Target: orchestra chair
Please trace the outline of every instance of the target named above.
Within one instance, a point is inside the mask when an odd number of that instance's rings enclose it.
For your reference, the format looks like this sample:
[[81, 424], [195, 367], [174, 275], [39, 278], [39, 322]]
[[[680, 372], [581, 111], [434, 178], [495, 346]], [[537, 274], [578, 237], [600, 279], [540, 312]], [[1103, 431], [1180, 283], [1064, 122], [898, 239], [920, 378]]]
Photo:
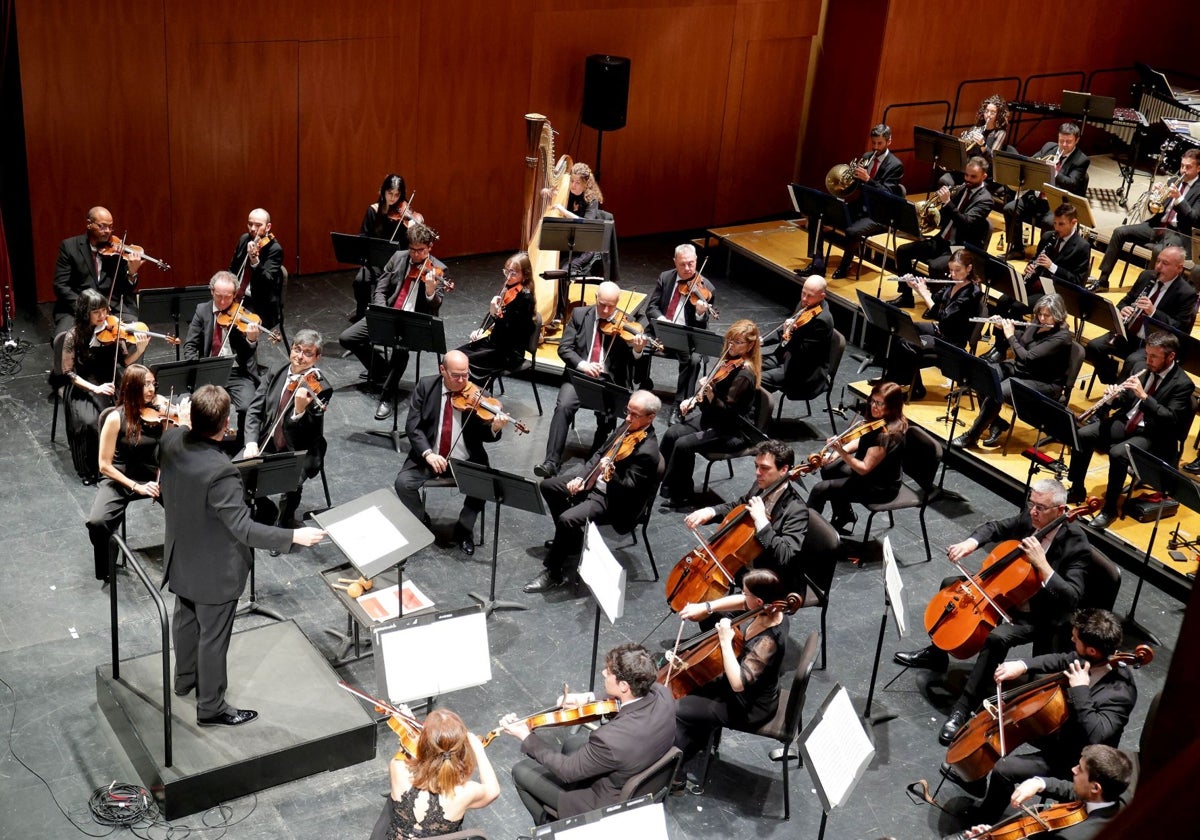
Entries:
[[[1121, 569], [1094, 545], [1090, 548], [1090, 561], [1086, 569], [1083, 593], [1076, 609], [1097, 608], [1112, 611], [1121, 585], [1122, 577]], [[1052, 652], [1070, 651], [1073, 649], [1071, 638], [1072, 628], [1068, 623], [1055, 632]]]
[[[443, 475], [432, 478], [425, 483], [421, 489], [422, 504], [426, 509], [428, 516], [428, 509], [426, 497], [426, 490], [430, 488], [453, 488], [457, 491], [458, 485], [448, 469]], [[475, 545], [480, 546], [484, 545], [486, 513], [486, 505], [478, 517], [479, 535], [477, 541], [472, 533], [472, 536]]]
[[[793, 748], [802, 726], [802, 715], [806, 692], [820, 643], [820, 634], [814, 631], [807, 638], [789, 687], [781, 687], [778, 708], [773, 719], [749, 734], [771, 739], [780, 743], [781, 747], [771, 751], [768, 757], [782, 765], [784, 808], [783, 820], [790, 820], [790, 790], [789, 767], [791, 760], [802, 761], [800, 754]], [[717, 727], [710, 737], [706, 748], [701, 790], [706, 786], [713, 756], [719, 756], [719, 745], [721, 729]]]
[[[1079, 341], [1073, 340], [1071, 345], [1067, 371], [1066, 384], [1058, 400], [1063, 406], [1069, 406], [1072, 393], [1077, 384], [1085, 358], [1085, 348]], [[1018, 419], [1014, 410], [1012, 419], [1007, 432], [1002, 450], [1002, 454], [1006, 456], [1008, 452], [1008, 446]], [[1096, 373], [1093, 372], [1093, 380]]]
[[54, 337], [51, 344], [52, 352], [52, 367], [48, 380], [51, 388], [52, 410], [52, 424], [50, 438], [51, 443], [55, 443], [60, 404], [63, 408], [63, 417], [64, 427], [68, 440], [68, 445], [72, 443], [71, 425], [68, 421], [66, 414], [68, 406], [64, 399], [65, 391], [68, 381], [62, 370], [62, 355], [66, 337], [71, 330], [65, 330]]
[[812, 416], [811, 400], [824, 393], [830, 422], [834, 436], [838, 433], [831, 400], [834, 381], [846, 347], [846, 338], [836, 329], [832, 331], [829, 358], [829, 371], [825, 379], [813, 384], [811, 388], [793, 391], [781, 390], [775, 417], [776, 421], [781, 420], [784, 400], [805, 401], [807, 410], [806, 418]]
[[915, 490], [902, 482], [896, 497], [888, 502], [862, 505], [869, 511], [863, 538], [864, 544], [869, 542], [873, 519], [876, 514], [886, 512], [889, 519], [889, 527], [894, 527], [894, 511], [906, 509], [917, 509], [927, 561], [931, 562], [932, 556], [925, 518], [927, 507], [936, 489], [935, 479], [943, 456], [943, 443], [924, 430], [910, 423], [906, 436], [902, 472], [918, 485]]
[[[677, 772], [682, 761], [682, 750], [672, 745], [665, 754], [644, 770], [630, 777], [620, 789], [618, 804], [623, 803], [644, 795], [651, 794], [654, 802], [662, 802], [669, 793], [671, 783]], [[543, 802], [543, 808], [553, 821], [559, 819], [557, 810]]]
[[[385, 795], [385, 804], [374, 826], [370, 836], [370, 840], [390, 840], [390, 820], [393, 801], [390, 794]], [[489, 840], [489, 836], [481, 829], [461, 829], [457, 831], [443, 834], [427, 836], [427, 840]]]
[[708, 492], [710, 474], [714, 464], [721, 461], [726, 462], [730, 480], [734, 477], [732, 461], [738, 458], [753, 456], [755, 447], [759, 441], [768, 439], [766, 428], [772, 416], [772, 395], [760, 386], [758, 390], [758, 401], [753, 425], [757, 432], [744, 446], [736, 450], [713, 450], [699, 453], [707, 462], [702, 492]]
[[537, 353], [543, 325], [541, 315], [535, 312], [534, 317], [535, 328], [532, 332], [527, 350], [528, 358], [524, 358], [514, 367], [505, 369], [492, 373], [484, 383], [483, 390], [491, 392], [495, 383], [499, 383], [500, 396], [505, 395], [503, 377], [512, 376], [529, 371], [529, 379], [531, 383], [539, 416], [543, 416], [543, 409], [537, 384]]
[[821, 662], [819, 670], [825, 670], [827, 661], [827, 615], [829, 607], [829, 593], [837, 563], [841, 556], [841, 538], [836, 529], [818, 513], [808, 508], [808, 526], [801, 548], [805, 568], [801, 581], [807, 590], [804, 594], [804, 608], [820, 607]]
[[610, 519], [607, 512], [593, 521], [597, 526], [608, 525], [619, 535], [633, 537], [628, 547], [637, 545], [637, 527], [641, 526], [642, 540], [651, 566], [653, 577], [645, 580], [659, 581], [660, 577], [655, 561], [651, 545], [647, 535], [648, 522], [655, 507], [658, 494], [666, 469], [666, 463], [660, 453], [658, 460], [657, 474], [651, 491], [645, 500], [638, 515], [627, 523]]

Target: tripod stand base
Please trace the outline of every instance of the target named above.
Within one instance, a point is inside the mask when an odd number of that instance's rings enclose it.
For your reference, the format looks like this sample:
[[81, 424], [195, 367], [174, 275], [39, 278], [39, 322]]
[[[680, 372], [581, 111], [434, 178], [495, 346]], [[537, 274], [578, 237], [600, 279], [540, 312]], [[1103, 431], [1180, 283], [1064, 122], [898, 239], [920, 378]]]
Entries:
[[522, 611], [530, 609], [527, 605], [516, 602], [491, 599], [470, 591], [468, 597], [480, 603], [484, 608], [485, 616], [489, 616], [494, 612], [503, 610], [516, 611]]
[[281, 622], [286, 620], [283, 615], [253, 600], [239, 604], [235, 612], [235, 618], [249, 614], [255, 614], [270, 618]]
[[1132, 634], [1145, 639], [1155, 646], [1161, 647], [1163, 643], [1156, 635], [1134, 618], [1132, 613], [1125, 616], [1122, 620], [1123, 627], [1126, 635]]
[[401, 451], [400, 444], [400, 440], [408, 436], [406, 432], [395, 429], [389, 431], [367, 430], [366, 434], [372, 436], [377, 436], [387, 438], [391, 440], [394, 451], [399, 455]]

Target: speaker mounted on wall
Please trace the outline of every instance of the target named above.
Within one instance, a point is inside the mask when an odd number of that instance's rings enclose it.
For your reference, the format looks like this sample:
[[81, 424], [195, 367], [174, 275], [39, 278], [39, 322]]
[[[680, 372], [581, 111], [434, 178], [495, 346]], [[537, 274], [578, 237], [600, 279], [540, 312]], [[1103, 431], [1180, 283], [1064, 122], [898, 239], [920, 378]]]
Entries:
[[585, 66], [585, 82], [582, 112], [582, 123], [598, 131], [614, 131], [626, 126], [631, 59], [624, 57], [599, 54], [587, 56]]

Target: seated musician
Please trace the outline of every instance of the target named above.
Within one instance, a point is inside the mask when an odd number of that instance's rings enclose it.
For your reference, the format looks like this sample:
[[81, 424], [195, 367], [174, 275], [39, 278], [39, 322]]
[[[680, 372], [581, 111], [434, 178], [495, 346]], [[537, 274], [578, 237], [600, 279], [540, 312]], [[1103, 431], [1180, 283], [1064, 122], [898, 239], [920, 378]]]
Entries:
[[247, 232], [239, 238], [229, 269], [246, 290], [247, 305], [261, 317], [264, 328], [273, 329], [282, 319], [283, 248], [271, 232], [271, 216], [266, 210], [259, 208], [250, 211], [247, 222]]
[[1095, 368], [1097, 376], [1105, 385], [1118, 382], [1118, 359], [1125, 359], [1143, 348], [1147, 327], [1146, 316], [1183, 331], [1190, 331], [1196, 316], [1197, 292], [1184, 274], [1185, 251], [1181, 246], [1171, 245], [1160, 250], [1153, 270], [1148, 269], [1142, 272], [1118, 305], [1119, 314], [1125, 326], [1125, 338], [1111, 332], [1089, 341], [1085, 357]]
[[[386, 176], [381, 185], [377, 202], [369, 205], [362, 221], [359, 236], [395, 241], [401, 250], [408, 245], [406, 220], [407, 204], [407, 193], [405, 181], [401, 175], [391, 173]], [[382, 270], [374, 266], [364, 265], [357, 272], [352, 282], [356, 308], [349, 318], [352, 322], [363, 318]]]
[[[607, 652], [603, 672], [605, 695], [622, 703], [619, 712], [606, 723], [593, 731], [585, 730], [567, 737], [561, 745], [553, 745], [539, 734], [531, 734], [529, 727], [512, 713], [499, 720], [505, 731], [522, 741], [521, 751], [528, 757], [512, 767], [514, 786], [537, 826], [552, 821], [544, 806], [550, 807], [562, 819], [618, 802], [621, 788], [627, 780], [662, 758], [673, 745], [675, 732], [675, 702], [669, 690], [656, 682], [657, 672], [649, 652], [639, 644], [623, 643]], [[590, 693], [563, 696], [563, 708], [575, 708], [596, 698]]]
[[[701, 277], [698, 282], [711, 297], [706, 301], [700, 294], [690, 296], [680, 295], [679, 286], [692, 282], [697, 275], [697, 253], [694, 245], [686, 242], [676, 247], [674, 254], [674, 269], [661, 273], [646, 302], [646, 313], [649, 320], [645, 331], [656, 339], [655, 321], [665, 321], [698, 329], [707, 329], [710, 316], [710, 306], [716, 304], [715, 287], [707, 278]], [[685, 354], [669, 349], [667, 355], [678, 360], [678, 371], [674, 404], [668, 423], [674, 423], [678, 418], [678, 406], [689, 396], [694, 393], [702, 362], [698, 353]], [[636, 367], [634, 378], [641, 388], [653, 390], [650, 374], [651, 354], [643, 354]]]
[[[399, 251], [389, 259], [373, 291], [372, 304], [407, 311], [435, 315], [439, 312], [444, 294], [438, 275], [446, 270], [445, 264], [431, 255], [432, 244], [437, 238], [433, 231], [423, 224], [414, 222], [408, 228], [409, 249]], [[380, 371], [388, 369], [375, 416], [375, 420], [384, 420], [391, 416], [399, 385], [409, 358], [409, 351], [402, 347], [392, 348], [390, 364], [371, 343], [367, 320], [363, 319], [344, 330], [338, 338], [341, 346], [354, 353], [371, 377], [381, 377]]]
[[53, 284], [55, 295], [53, 314], [56, 335], [71, 328], [77, 301], [84, 288], [96, 291], [107, 300], [114, 313], [120, 310], [124, 321], [137, 320], [134, 289], [143, 260], [139, 254], [132, 254], [126, 262], [116, 253], [107, 255], [100, 252], [110, 245], [114, 232], [112, 215], [106, 208], [97, 206], [88, 209], [86, 233], [62, 240], [56, 260]]
[[[829, 357], [831, 337], [834, 329], [833, 319], [825, 299], [827, 284], [823, 277], [813, 275], [804, 280], [800, 298], [800, 312], [785, 321], [773, 337], [763, 341], [763, 349], [761, 386], [768, 391], [786, 394], [815, 393], [819, 384], [824, 385], [829, 374]], [[802, 317], [807, 318], [806, 322], [796, 327], [795, 322]]]
[[[853, 171], [857, 186], [864, 184], [889, 192], [900, 197], [904, 196], [903, 180], [904, 170], [902, 161], [888, 150], [892, 140], [892, 129], [883, 123], [874, 126], [870, 132], [870, 152], [861, 163], [856, 161]], [[866, 207], [863, 190], [855, 189], [846, 199], [850, 223], [845, 232], [842, 258], [832, 277], [837, 280], [847, 277], [854, 258], [858, 253], [862, 240], [887, 230], [886, 226], [882, 225], [871, 218]], [[816, 217], [810, 217], [808, 226], [810, 251], [809, 256], [813, 256], [812, 249], [816, 236]]]
[[[261, 453], [306, 451], [301, 482], [320, 473], [326, 448], [324, 433], [324, 411], [333, 390], [316, 367], [322, 356], [322, 336], [313, 329], [302, 329], [295, 334], [288, 359], [263, 378], [254, 400], [246, 414], [244, 458], [253, 458]], [[266, 499], [260, 499], [254, 516], [257, 520], [287, 528], [299, 527], [296, 517], [303, 489], [298, 487], [286, 494], [279, 508]], [[318, 395], [305, 380], [310, 373], [322, 389]]]
[[[553, 207], [563, 218], [597, 220], [602, 218], [600, 206], [605, 199], [589, 165], [578, 161], [571, 168], [566, 205], [557, 204]], [[563, 266], [569, 273], [558, 282], [558, 296], [555, 319], [560, 322], [566, 320], [569, 308], [568, 296], [571, 278], [582, 276], [596, 257], [596, 252], [572, 253], [565, 251], [560, 253], [560, 260], [564, 265], [570, 256], [571, 263]]]
[[1125, 243], [1154, 247], [1155, 255], [1165, 245], [1177, 245], [1187, 247], [1200, 216], [1200, 184], [1196, 184], [1200, 176], [1200, 149], [1189, 149], [1183, 153], [1178, 181], [1172, 185], [1162, 184], [1162, 208], [1143, 222], [1115, 227], [1099, 268], [1099, 275], [1094, 288], [1108, 289], [1109, 279], [1117, 261], [1123, 256]]
[[868, 398], [868, 417], [870, 421], [882, 420], [886, 424], [844, 444], [837, 435], [826, 442], [835, 454], [836, 460], [822, 467], [822, 480], [812, 489], [807, 505], [819, 514], [823, 512], [826, 502], [832, 502], [833, 512], [830, 523], [842, 533], [851, 532], [857, 520], [850, 503], [881, 503], [895, 498], [900, 488], [904, 446], [908, 423], [904, 415], [904, 392], [895, 382], [880, 381], [874, 386]]
[[1180, 439], [1188, 433], [1193, 415], [1191, 400], [1195, 386], [1183, 368], [1175, 363], [1179, 345], [1176, 335], [1156, 330], [1146, 340], [1144, 366], [1119, 385], [1109, 385], [1104, 396], [1110, 400], [1098, 422], [1091, 423], [1078, 431], [1079, 447], [1071, 455], [1069, 478], [1071, 487], [1067, 502], [1078, 505], [1086, 496], [1086, 478], [1092, 455], [1097, 451], [1107, 452], [1109, 461], [1108, 480], [1104, 495], [1104, 508], [1090, 521], [1094, 528], [1104, 528], [1116, 517], [1118, 503], [1130, 464], [1125, 444], [1136, 446], [1170, 463], [1175, 463]]
[[774, 572], [767, 569], [752, 569], [744, 575], [739, 605], [722, 605], [725, 609], [762, 610], [742, 627], [744, 645], [740, 655], [735, 654], [733, 647], [734, 628], [729, 618], [722, 618], [716, 626], [724, 672], [717, 678], [676, 701], [674, 745], [683, 752], [683, 761], [672, 789], [683, 789], [686, 784], [685, 766], [706, 744], [713, 731], [725, 727], [745, 731], [755, 731], [775, 717], [780, 697], [779, 683], [789, 631], [788, 615], [774, 603], [783, 601], [788, 592]]
[[[602, 516], [620, 528], [632, 529], [635, 520], [650, 499], [657, 477], [659, 457], [658, 442], [653, 422], [661, 406], [661, 400], [651, 392], [640, 389], [632, 394], [626, 408], [627, 423], [616, 431], [579, 471], [547, 478], [541, 482], [540, 489], [550, 511], [555, 528], [554, 537], [546, 542], [547, 554], [542, 572], [523, 587], [526, 593], [541, 592], [563, 586], [572, 575], [583, 547], [584, 530], [589, 522]], [[627, 440], [631, 448], [625, 452]]]
[[[1053, 230], [1043, 232], [1037, 255], [1027, 266], [1022, 277], [1029, 306], [1033, 306], [1044, 295], [1043, 278], [1081, 285], [1086, 277], [1090, 266], [1091, 246], [1078, 231], [1077, 208], [1069, 203], [1062, 203], [1053, 212]], [[1004, 294], [993, 308], [993, 313], [1004, 318], [1019, 320], [1027, 314], [1030, 309]], [[988, 361], [997, 362], [1003, 361], [1008, 351], [1008, 341], [1001, 335], [996, 337], [994, 347], [985, 357]]]
[[[498, 798], [501, 790], [497, 775], [478, 737], [469, 732], [459, 716], [445, 709], [434, 709], [424, 718], [414, 757], [408, 758], [398, 751], [389, 764], [390, 792], [370, 840], [407, 840], [420, 837], [434, 837], [461, 830], [466, 811], [486, 807]], [[480, 772], [478, 782], [472, 778], [476, 769]]]
[[975, 446], [985, 429], [990, 433], [982, 443], [986, 446], [996, 446], [1010, 424], [999, 416], [1003, 403], [1011, 403], [1011, 380], [1015, 379], [1056, 400], [1065, 388], [1073, 338], [1065, 326], [1066, 312], [1062, 297], [1057, 294], [1043, 296], [1033, 307], [1033, 323], [1025, 327], [1018, 337], [1013, 321], [1004, 320], [1001, 324], [1005, 338], [1012, 348], [1015, 360], [1000, 362], [1002, 401], [989, 396], [981, 401], [977, 418], [967, 432], [953, 439], [952, 445], [967, 448]]
[[[1066, 490], [1056, 479], [1045, 478], [1032, 482], [1028, 508], [1015, 517], [986, 523], [978, 527], [968, 539], [948, 547], [947, 556], [955, 564], [985, 543], [1019, 539], [1026, 558], [1041, 580], [1041, 588], [1027, 603], [1009, 613], [1013, 623], [1001, 623], [989, 632], [962, 692], [938, 736], [940, 744], [948, 745], [976, 708], [988, 689], [987, 682], [1012, 647], [1034, 641], [1036, 654], [1051, 643], [1057, 628], [1067, 624], [1083, 593], [1086, 572], [1090, 561], [1090, 548], [1084, 530], [1076, 522], [1064, 521], [1040, 539], [1035, 534], [1048, 526], [1066, 512]], [[944, 670], [948, 664], [948, 654], [932, 644], [918, 651], [896, 653], [893, 660], [904, 666]], [[965, 580], [960, 575], [942, 580], [942, 589]]]
[[[1001, 96], [995, 94], [983, 100], [978, 108], [974, 125], [965, 131], [960, 136], [968, 155], [983, 157], [991, 165], [995, 150], [1003, 150], [1009, 124], [1009, 114], [1006, 101]], [[951, 188], [963, 182], [963, 172], [945, 172], [939, 179], [939, 183]], [[996, 190], [995, 185], [989, 185], [989, 191], [995, 194]]]
[[[951, 252], [951, 246], [969, 244], [985, 248], [990, 230], [988, 220], [992, 205], [992, 198], [985, 184], [989, 164], [981, 157], [973, 157], [967, 162], [962, 185], [955, 196], [943, 185], [935, 195], [940, 202], [940, 226], [937, 234], [899, 246], [896, 250], [897, 272], [901, 275], [912, 275], [915, 262], [924, 261], [928, 266], [929, 277], [941, 277], [945, 275]], [[912, 288], [901, 282], [898, 296], [890, 301], [893, 305], [912, 308], [915, 304]]]
[[[448, 351], [439, 367], [439, 373], [421, 378], [409, 398], [409, 409], [405, 427], [410, 446], [407, 457], [395, 480], [395, 490], [402, 503], [427, 525], [431, 523], [421, 498], [420, 489], [428, 481], [438, 476], [449, 475], [449, 458], [455, 457], [488, 467], [489, 463], [483, 444], [498, 442], [503, 428], [509, 421], [507, 416], [498, 414], [489, 422], [478, 417], [473, 409], [461, 410], [453, 405], [453, 397], [462, 394], [469, 382], [469, 362], [461, 350]], [[484, 500], [466, 496], [451, 538], [467, 556], [474, 555], [474, 525], [485, 504]]]
[[[607, 281], [597, 287], [596, 303], [592, 306], [574, 308], [560, 340], [558, 354], [568, 368], [576, 370], [592, 378], [631, 388], [633, 364], [645, 346], [644, 336], [627, 343], [619, 334], [605, 332], [606, 324], [611, 324], [616, 314], [622, 291], [616, 283]], [[540, 478], [558, 475], [569, 429], [580, 407], [580, 401], [574, 386], [564, 373], [564, 381], [560, 387], [546, 445], [544, 462], [533, 469]], [[591, 452], [598, 450], [616, 425], [615, 417], [598, 414]]]
[[1057, 730], [1029, 742], [1037, 752], [1011, 752], [998, 760], [986, 779], [965, 785], [967, 789], [981, 789], [986, 780], [986, 793], [978, 809], [979, 819], [992, 822], [1002, 814], [1018, 782], [1033, 777], [1066, 780], [1081, 751], [1090, 745], [1118, 746], [1137, 699], [1137, 689], [1132, 670], [1124, 662], [1108, 663], [1122, 642], [1121, 618], [1103, 609], [1083, 609], [1073, 619], [1072, 651], [1042, 654], [1029, 659], [1002, 662], [995, 670], [994, 680], [999, 685], [1027, 676], [1061, 674], [1066, 677], [1067, 719]]
[[509, 257], [503, 267], [504, 287], [502, 294], [491, 297], [485, 326], [471, 332], [469, 343], [457, 348], [467, 355], [471, 369], [472, 381], [482, 386], [493, 374], [518, 366], [527, 354], [532, 334], [536, 327], [534, 317], [536, 310], [535, 285], [533, 281], [530, 259], [527, 253], [519, 252]]
[[[1048, 142], [1034, 155], [1032, 159], [1049, 161], [1055, 166], [1054, 186], [1075, 195], [1086, 196], [1089, 180], [1090, 159], [1077, 147], [1081, 131], [1079, 126], [1072, 123], [1063, 123], [1058, 130], [1057, 142]], [[1042, 229], [1049, 229], [1052, 225], [1049, 203], [1035, 184], [1032, 189], [1022, 192], [1018, 197], [1004, 205], [1003, 212], [1006, 222], [1007, 249], [1006, 256], [1011, 259], [1023, 259], [1025, 255], [1023, 232], [1023, 223], [1029, 222]]]
[[[1035, 797], [1044, 796], [1060, 802], [1076, 801], [1084, 804], [1086, 815], [1082, 821], [1056, 829], [1037, 833], [1037, 837], [1061, 840], [1090, 840], [1099, 835], [1125, 804], [1124, 796], [1133, 778], [1133, 763], [1126, 753], [1116, 748], [1100, 744], [1093, 744], [1083, 748], [1077, 763], [1071, 769], [1072, 780], [1068, 782], [1064, 779], [1033, 777], [1022, 781], [1013, 792], [1010, 803], [1013, 808], [1020, 808]], [[1003, 825], [979, 824], [967, 830], [944, 836], [942, 840], [974, 840]]]
[[759, 330], [754, 322], [744, 319], [734, 322], [725, 333], [721, 364], [699, 381], [697, 394], [685, 400], [679, 407], [684, 419], [668, 428], [660, 447], [667, 468], [660, 493], [671, 507], [686, 507], [692, 504], [694, 467], [697, 454], [706, 451], [738, 449], [745, 445], [746, 424], [753, 425], [761, 367], [761, 352]]
[[231, 356], [235, 359], [226, 388], [236, 411], [244, 415], [253, 400], [260, 381], [260, 373], [256, 357], [257, 342], [260, 334], [259, 323], [246, 323], [243, 330], [238, 326], [239, 322], [231, 322], [229, 326], [221, 326], [217, 317], [234, 313], [237, 285], [236, 278], [231, 272], [217, 271], [208, 283], [212, 297], [211, 303], [199, 303], [191, 320], [183, 346], [182, 358], [189, 361], [220, 356]]

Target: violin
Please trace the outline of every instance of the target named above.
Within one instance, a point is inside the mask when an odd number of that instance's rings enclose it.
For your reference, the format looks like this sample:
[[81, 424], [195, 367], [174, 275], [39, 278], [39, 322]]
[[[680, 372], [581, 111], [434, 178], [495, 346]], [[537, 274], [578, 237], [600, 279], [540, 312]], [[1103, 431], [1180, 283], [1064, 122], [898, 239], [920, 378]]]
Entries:
[[490, 422], [497, 418], [507, 420], [519, 434], [525, 434], [529, 432], [528, 427], [503, 411], [503, 407], [499, 400], [489, 394], [473, 383], [467, 382], [462, 391], [451, 394], [451, 402], [455, 409], [461, 411], [471, 411], [482, 420]]
[[161, 338], [173, 345], [179, 345], [182, 341], [177, 337], [167, 334], [152, 332], [144, 322], [121, 323], [117, 315], [109, 315], [103, 327], [98, 330], [95, 335], [96, 340], [102, 344], [111, 344], [118, 340], [134, 343], [145, 337], [154, 337]]
[[227, 330], [232, 325], [242, 333], [248, 332], [252, 324], [258, 326], [271, 343], [278, 343], [282, 338], [277, 330], [266, 331], [261, 328], [261, 317], [246, 308], [239, 302], [216, 314], [216, 324]]
[[162, 271], [166, 271], [171, 268], [166, 262], [147, 255], [141, 246], [129, 245], [123, 242], [119, 237], [111, 236], [107, 244], [100, 245], [97, 250], [101, 256], [119, 256], [127, 261], [131, 258], [137, 258], [155, 265]]
[[151, 426], [161, 425], [165, 429], [180, 422], [181, 413], [178, 406], [171, 404], [169, 400], [156, 400], [155, 404], [147, 405], [141, 409], [140, 418], [143, 424]]
[[[533, 714], [523, 719], [524, 724], [532, 729], [548, 726], [560, 726], [586, 723], [617, 713], [621, 706], [621, 701], [614, 699], [609, 699], [583, 704], [574, 708], [558, 708]], [[488, 732], [480, 739], [482, 746], [487, 747], [505, 728], [501, 726]]]
[[[693, 399], [695, 403], [702, 401], [712, 393], [712, 387], [717, 383], [723, 380], [741, 368], [745, 361], [743, 357], [732, 359], [725, 359], [723, 354], [712, 373], [702, 380], [697, 392]], [[681, 415], [687, 413], [681, 405], [680, 410]], [[695, 407], [693, 404], [688, 410]]]
[[488, 329], [494, 321], [504, 318], [506, 308], [514, 302], [524, 289], [524, 278], [519, 271], [517, 276], [509, 281], [506, 275], [506, 280], [500, 291], [499, 297], [498, 314], [493, 315], [490, 309], [484, 318], [479, 328], [480, 331]]
[[611, 319], [600, 323], [599, 327], [601, 332], [606, 335], [619, 337], [631, 344], [639, 337], [645, 337], [645, 346], [660, 352], [664, 347], [660, 341], [645, 334], [645, 328], [638, 322], [622, 310], [617, 309]]
[[[1033, 739], [1042, 737], [1058, 730], [1071, 717], [1067, 695], [1068, 678], [1064, 672], [1051, 674], [1002, 693], [998, 705], [986, 700], [982, 709], [957, 733], [948, 750], [946, 760], [964, 780], [968, 782], [983, 778], [1005, 754]], [[1116, 653], [1106, 661], [1109, 666], [1126, 663], [1137, 669], [1154, 660], [1154, 650], [1148, 646], [1139, 644], [1132, 653]]]
[[648, 435], [648, 427], [631, 433], [627, 431], [629, 423], [625, 423], [625, 430], [618, 436], [614, 440], [600, 460], [584, 479], [584, 485], [578, 493], [585, 493], [595, 486], [598, 478], [603, 478], [606, 482], [611, 481], [615, 473], [615, 463], [629, 456]]
[[[1007, 540], [997, 545], [984, 560], [979, 574], [946, 586], [930, 600], [924, 615], [925, 626], [934, 645], [958, 659], [966, 659], [978, 654], [991, 630], [1002, 621], [1012, 621], [1006, 612], [1024, 603], [1041, 589], [1041, 578], [1026, 557], [1019, 540]], [[1070, 522], [1085, 514], [1097, 512], [1102, 506], [1101, 499], [1091, 496], [1084, 505], [1069, 510], [1032, 535], [1040, 540], [1064, 523]]]
[[[667, 652], [665, 663], [660, 667], [657, 682], [669, 688], [676, 701], [724, 674], [724, 663], [718, 632], [715, 628], [691, 639], [684, 648]], [[795, 593], [789, 593], [785, 599], [762, 605], [758, 608], [744, 613], [731, 620], [733, 631], [732, 648], [735, 656], [740, 658], [745, 642], [745, 633], [754, 619], [764, 612], [771, 613], [785, 611], [790, 615], [803, 606], [803, 598]]]
[[993, 826], [975, 840], [1020, 840], [1051, 831], [1057, 831], [1085, 820], [1088, 815], [1085, 803], [1079, 801], [1042, 806], [1039, 810], [1026, 806], [1026, 812], [1007, 819]]
[[455, 290], [455, 284], [451, 279], [445, 276], [443, 267], [438, 266], [434, 266], [430, 257], [427, 257], [418, 269], [417, 278], [423, 282], [422, 274], [426, 277], [430, 275], [436, 278], [436, 286], [435, 291], [447, 292]]
[[680, 280], [677, 285], [676, 292], [694, 306], [701, 301], [707, 304], [709, 313], [713, 319], [720, 320], [720, 314], [716, 307], [711, 304], [713, 293], [704, 285], [702, 273], [708, 261], [707, 256], [699, 271], [696, 272], [690, 280]]
[[310, 407], [314, 410], [320, 412], [324, 411], [332, 394], [332, 389], [324, 379], [319, 369], [311, 368], [294, 382], [289, 382], [285, 389], [287, 393], [291, 394], [302, 388], [310, 393], [314, 399]]
[[790, 341], [794, 330], [801, 328], [813, 320], [822, 310], [822, 306], [819, 304], [802, 310], [786, 321], [782, 330], [782, 339], [784, 343]]
[[399, 708], [369, 695], [355, 688], [344, 681], [339, 680], [338, 685], [352, 694], [373, 704], [376, 712], [388, 714], [387, 723], [396, 734], [399, 740], [400, 749], [394, 756], [394, 760], [415, 759], [420, 736], [424, 726], [404, 708]]
[[269, 231], [258, 239], [251, 238], [248, 243], [247, 248], [247, 256], [257, 255], [262, 249], [266, 247], [275, 240], [274, 234]]

